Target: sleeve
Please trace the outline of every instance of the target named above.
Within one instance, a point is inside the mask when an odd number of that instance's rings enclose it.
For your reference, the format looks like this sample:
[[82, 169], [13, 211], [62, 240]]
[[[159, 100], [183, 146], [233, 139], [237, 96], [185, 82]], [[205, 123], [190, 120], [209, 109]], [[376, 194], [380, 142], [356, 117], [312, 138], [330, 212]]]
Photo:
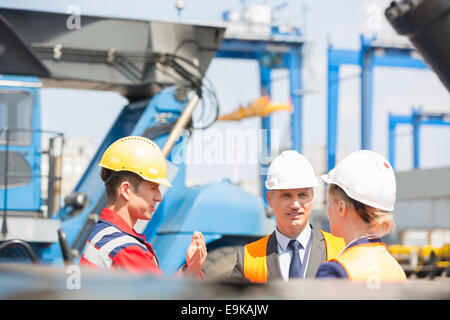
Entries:
[[316, 278], [344, 278], [348, 279], [348, 276], [344, 268], [339, 262], [332, 260], [322, 264], [319, 268], [316, 274]]
[[157, 264], [155, 257], [148, 252], [144, 251], [140, 246], [134, 245], [125, 248], [121, 250], [114, 256], [113, 261], [113, 265], [114, 269], [120, 270], [124, 270], [134, 274], [151, 273], [162, 277], [162, 273]]
[[236, 283], [242, 282], [246, 281], [244, 274], [243, 268], [244, 258], [244, 247], [242, 247], [238, 249], [237, 253], [236, 262], [231, 274], [231, 282]]

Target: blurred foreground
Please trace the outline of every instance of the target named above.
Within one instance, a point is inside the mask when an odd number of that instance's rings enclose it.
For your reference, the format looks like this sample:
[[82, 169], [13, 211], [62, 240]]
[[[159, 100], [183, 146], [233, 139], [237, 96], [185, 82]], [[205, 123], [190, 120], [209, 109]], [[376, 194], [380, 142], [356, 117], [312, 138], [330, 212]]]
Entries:
[[81, 270], [74, 266], [66, 268], [56, 267], [3, 264], [0, 267], [0, 299], [36, 299], [53, 300], [92, 299], [137, 300], [141, 299], [150, 300], [231, 300], [252, 299], [275, 300], [339, 300], [356, 299], [360, 300], [423, 299], [450, 299], [450, 279], [446, 277], [439, 277], [432, 280], [417, 279], [409, 280], [405, 284], [382, 283], [377, 282], [375, 277], [373, 282], [367, 283], [353, 283], [343, 280], [304, 280], [285, 282], [281, 281], [264, 284], [233, 284], [223, 281], [201, 281], [190, 279], [164, 279], [151, 276], [132, 276], [127, 274], [103, 273]]

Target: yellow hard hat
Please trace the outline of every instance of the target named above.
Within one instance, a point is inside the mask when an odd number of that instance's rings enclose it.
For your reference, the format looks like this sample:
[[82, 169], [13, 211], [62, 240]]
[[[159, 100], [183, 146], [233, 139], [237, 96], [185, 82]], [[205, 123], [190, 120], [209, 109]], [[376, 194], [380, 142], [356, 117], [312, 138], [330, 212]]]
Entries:
[[115, 171], [129, 171], [135, 173], [145, 180], [149, 181], [170, 187], [172, 186], [166, 177], [167, 173], [166, 160], [157, 144], [147, 138], [139, 136], [129, 136], [120, 139], [111, 144], [104, 153], [98, 166]]

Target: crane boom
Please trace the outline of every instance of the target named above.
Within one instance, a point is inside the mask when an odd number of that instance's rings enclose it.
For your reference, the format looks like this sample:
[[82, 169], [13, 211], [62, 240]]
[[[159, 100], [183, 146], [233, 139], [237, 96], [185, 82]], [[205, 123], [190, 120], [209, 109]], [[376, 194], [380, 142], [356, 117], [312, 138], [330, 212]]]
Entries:
[[0, 8], [0, 42], [4, 53], [0, 62], [0, 74], [10, 74], [31, 75], [40, 77], [44, 87], [55, 87], [117, 91], [131, 100], [150, 97], [166, 86], [182, 83], [192, 84], [197, 87], [211, 60], [215, 56], [223, 37], [225, 27], [220, 25], [214, 26], [192, 25], [175, 23], [100, 17], [94, 16], [82, 16], [80, 29], [69, 30], [66, 24], [68, 14]]

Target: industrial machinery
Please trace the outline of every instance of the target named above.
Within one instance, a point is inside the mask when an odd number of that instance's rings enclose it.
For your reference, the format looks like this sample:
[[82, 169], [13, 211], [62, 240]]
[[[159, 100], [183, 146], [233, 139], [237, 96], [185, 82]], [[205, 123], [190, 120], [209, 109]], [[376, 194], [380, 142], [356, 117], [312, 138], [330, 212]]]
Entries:
[[403, 0], [401, 1], [393, 1], [385, 11], [385, 15], [387, 19], [398, 34], [407, 36], [410, 41], [431, 67], [436, 73], [446, 88], [450, 91], [450, 32], [447, 31], [450, 29], [450, 3], [445, 0]]
[[[184, 139], [194, 127], [198, 129], [204, 128], [214, 122], [218, 114], [218, 104], [211, 86], [203, 76], [222, 42], [225, 29], [223, 25], [212, 26], [190, 25], [83, 16], [83, 28], [71, 30], [66, 27], [67, 14], [61, 14], [0, 8], [1, 51], [0, 70], [0, 122], [2, 126], [0, 152], [1, 181], [0, 202], [3, 247], [12, 247], [0, 250], [0, 256], [12, 257], [20, 248], [19, 239], [32, 249], [41, 264], [58, 264], [77, 260], [105, 202], [104, 188], [99, 177], [98, 162], [105, 149], [114, 141], [124, 136], [137, 135], [148, 137], [159, 145], [167, 157], [169, 177], [173, 187], [163, 191], [164, 199], [150, 222], [141, 221], [135, 226], [152, 244], [158, 256], [161, 269], [168, 275], [173, 274], [185, 261], [185, 253], [193, 232], [199, 229], [204, 235], [210, 256], [216, 260], [236, 253], [229, 247], [243, 244], [265, 233], [264, 224], [273, 220], [267, 219], [263, 201], [258, 197], [226, 181], [187, 188], [185, 184]], [[39, 93], [40, 86], [118, 91], [130, 101], [120, 113], [108, 132], [71, 195], [65, 198], [65, 204], [58, 212], [53, 205], [59, 179], [54, 165], [50, 165], [48, 196], [41, 198], [41, 157], [46, 152], [54, 163], [53, 150], [43, 151]], [[192, 119], [192, 111], [201, 98], [213, 110], [211, 119]], [[206, 262], [204, 274], [213, 277]], [[224, 271], [215, 266], [216, 274]], [[51, 139], [61, 137], [57, 132]]]
[[[338, 111], [339, 75], [340, 66], [348, 64], [360, 66], [361, 70], [360, 76], [361, 86], [361, 149], [372, 149], [372, 120], [373, 70], [377, 66], [424, 69], [430, 67], [438, 76], [446, 88], [450, 91], [450, 37], [449, 28], [450, 3], [445, 0], [403, 0], [399, 1], [393, 1], [385, 11], [386, 18], [400, 35], [406, 35], [415, 47], [408, 44], [394, 44], [381, 41], [375, 37], [369, 38], [361, 36], [361, 50], [347, 50], [335, 49], [330, 45], [328, 51], [328, 131], [327, 135], [328, 153], [328, 170], [332, 169], [336, 163]], [[416, 51], [420, 53], [421, 57], [417, 57]], [[427, 62], [425, 64], [421, 58]]]
[[[214, 26], [191, 25], [87, 16], [83, 16], [81, 29], [67, 29], [69, 16], [65, 14], [9, 9], [0, 9], [0, 30], [2, 34], [0, 58], [0, 180], [1, 241], [0, 257], [13, 258], [17, 251], [28, 252], [36, 263], [48, 264], [76, 263], [106, 201], [97, 165], [102, 154], [113, 141], [128, 135], [146, 136], [158, 144], [166, 156], [168, 164], [168, 175], [173, 187], [162, 190], [164, 197], [150, 222], [139, 221], [134, 228], [146, 237], [156, 251], [161, 269], [167, 275], [173, 274], [185, 261], [185, 253], [193, 232], [197, 230], [202, 232], [207, 243], [208, 257], [203, 270], [207, 277], [225, 276], [234, 263], [236, 246], [244, 244], [265, 234], [274, 227], [274, 219], [267, 216], [264, 200], [227, 181], [192, 187], [185, 186], [185, 141], [193, 129], [206, 129], [218, 118], [218, 102], [211, 84], [204, 76], [210, 62], [215, 57], [257, 59], [261, 64], [263, 92], [270, 93], [270, 69], [284, 67], [291, 71], [293, 110], [293, 132], [294, 148], [300, 148], [298, 123], [301, 113], [301, 49], [303, 42], [298, 30], [292, 35], [277, 29], [266, 39], [239, 39], [234, 35], [224, 40], [225, 27], [222, 23]], [[116, 91], [128, 99], [128, 103], [119, 114], [72, 193], [64, 199], [64, 206], [58, 211], [56, 199], [60, 177], [57, 170], [60, 157], [55, 150], [56, 141], [62, 138], [61, 133], [44, 131], [41, 127], [40, 90], [41, 86]], [[43, 157], [47, 157], [49, 169], [47, 195], [42, 196], [43, 179], [40, 165]], [[201, 115], [213, 115], [209, 118], [193, 119], [192, 113], [200, 99], [204, 102], [201, 106], [212, 108]], [[42, 142], [45, 133], [50, 136], [48, 150], [44, 150]], [[270, 119], [264, 112], [262, 121], [270, 130]]]
[[[443, 0], [435, 0], [421, 1], [404, 0], [400, 1], [393, 1], [385, 11], [385, 15], [387, 19], [398, 34], [407, 36], [411, 42], [427, 63], [438, 76], [446, 88], [450, 91], [450, 2]], [[418, 277], [433, 277], [441, 275], [450, 276], [449, 244], [445, 242], [442, 246], [436, 247], [428, 243], [422, 246], [396, 245], [389, 246], [389, 250], [403, 266], [408, 275], [414, 274]], [[419, 169], [419, 127], [424, 124], [429, 125], [449, 125], [448, 114], [425, 113], [420, 110], [414, 109], [411, 116], [390, 115], [389, 121], [390, 141], [390, 147], [389, 151], [391, 163], [394, 165], [395, 156], [394, 139], [395, 126], [400, 123], [407, 123], [413, 125], [413, 134], [414, 148], [413, 152], [415, 169]], [[433, 187], [435, 184], [437, 179], [433, 179]], [[448, 211], [443, 213], [448, 214]]]
[[422, 112], [419, 107], [418, 109], [413, 109], [411, 115], [405, 115], [389, 114], [388, 126], [389, 132], [389, 161], [395, 169], [395, 150], [396, 126], [400, 124], [408, 124], [412, 126], [413, 130], [412, 137], [413, 135], [413, 165], [414, 169], [420, 169], [420, 127], [424, 125], [443, 126], [450, 126], [450, 113]]
[[[385, 15], [387, 19], [399, 35], [405, 35], [431, 68], [436, 73], [443, 84], [450, 93], [450, 2], [443, 0], [416, 1], [406, 0], [401, 1], [393, 1], [385, 11]], [[413, 127], [413, 144], [414, 168], [419, 168], [419, 129], [422, 124], [441, 125], [449, 125], [448, 116], [448, 112], [439, 114], [425, 113], [420, 110], [413, 110], [411, 117], [405, 116], [390, 115], [389, 124], [390, 138], [389, 136], [390, 145], [389, 154], [392, 161], [395, 159], [394, 142], [395, 125], [402, 123], [410, 123]]]
[[423, 278], [427, 277], [432, 279], [438, 276], [450, 276], [450, 244], [446, 244], [440, 247], [435, 247], [430, 245], [418, 246], [396, 244], [387, 246], [389, 251], [400, 264], [408, 277], [412, 277]]
[[402, 68], [412, 68], [425, 69], [427, 66], [420, 57], [415, 54], [415, 50], [408, 44], [394, 44], [379, 40], [375, 37], [368, 38], [361, 35], [361, 48], [358, 50], [346, 50], [334, 48], [330, 45], [328, 49], [328, 87], [327, 108], [328, 112], [327, 141], [328, 146], [327, 151], [328, 170], [330, 170], [336, 165], [338, 113], [339, 73], [341, 66], [346, 65], [356, 65], [360, 67], [361, 99], [361, 149], [370, 149], [372, 148], [373, 86], [374, 68], [378, 66]]
[[289, 104], [275, 103], [271, 102], [269, 97], [270, 96], [266, 95], [259, 98], [255, 101], [246, 107], [240, 107], [236, 110], [231, 113], [222, 116], [217, 119], [220, 121], [238, 121], [248, 117], [252, 117], [256, 116], [261, 117], [266, 117], [273, 112], [280, 111], [285, 111], [292, 112], [293, 107]]

